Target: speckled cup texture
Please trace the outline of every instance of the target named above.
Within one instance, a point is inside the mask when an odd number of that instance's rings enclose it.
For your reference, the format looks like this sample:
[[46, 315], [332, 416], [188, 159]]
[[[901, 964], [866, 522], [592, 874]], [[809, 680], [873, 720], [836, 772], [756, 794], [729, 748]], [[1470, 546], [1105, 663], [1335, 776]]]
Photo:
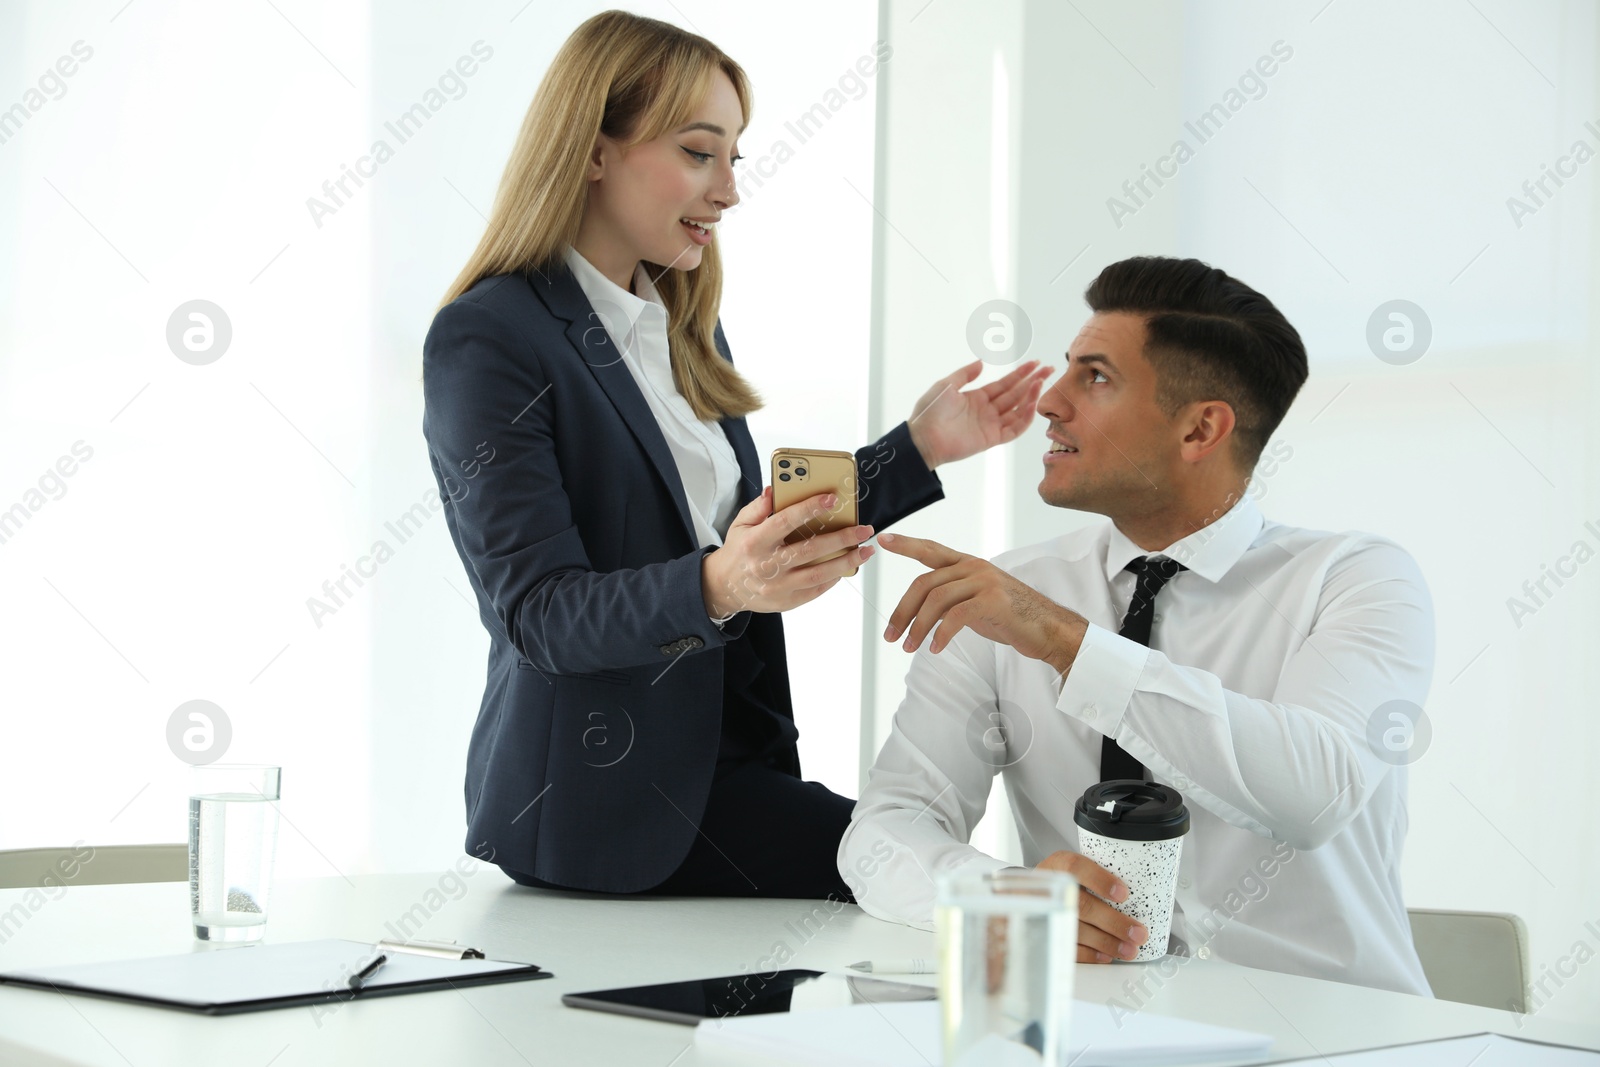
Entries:
[[1128, 900], [1111, 906], [1145, 926], [1151, 932], [1131, 962], [1147, 962], [1162, 959], [1167, 952], [1183, 836], [1157, 841], [1133, 841], [1109, 838], [1079, 827], [1080, 853], [1118, 877], [1130, 890]]

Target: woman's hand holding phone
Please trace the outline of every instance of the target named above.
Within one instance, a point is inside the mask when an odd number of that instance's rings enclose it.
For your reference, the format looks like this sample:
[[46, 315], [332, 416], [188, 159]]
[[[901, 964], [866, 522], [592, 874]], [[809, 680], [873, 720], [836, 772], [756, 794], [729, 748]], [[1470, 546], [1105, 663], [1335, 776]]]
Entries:
[[[818, 524], [838, 506], [833, 494], [817, 495], [773, 513], [771, 485], [733, 517], [722, 546], [704, 557], [702, 564], [702, 592], [709, 617], [721, 618], [739, 611], [776, 612], [799, 606], [817, 598], [874, 554], [877, 546], [862, 544], [875, 534], [872, 526], [858, 526], [810, 537], [790, 545], [785, 539], [811, 522]], [[841, 550], [844, 554], [821, 563], [815, 561]]]

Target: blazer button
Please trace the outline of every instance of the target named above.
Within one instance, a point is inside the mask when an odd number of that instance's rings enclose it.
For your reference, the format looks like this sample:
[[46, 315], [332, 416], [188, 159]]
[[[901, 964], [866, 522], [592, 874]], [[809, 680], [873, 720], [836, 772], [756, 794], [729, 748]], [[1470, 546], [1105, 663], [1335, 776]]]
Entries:
[[697, 636], [690, 636], [687, 640], [687, 646], [691, 648], [700, 648], [704, 646], [704, 641]]

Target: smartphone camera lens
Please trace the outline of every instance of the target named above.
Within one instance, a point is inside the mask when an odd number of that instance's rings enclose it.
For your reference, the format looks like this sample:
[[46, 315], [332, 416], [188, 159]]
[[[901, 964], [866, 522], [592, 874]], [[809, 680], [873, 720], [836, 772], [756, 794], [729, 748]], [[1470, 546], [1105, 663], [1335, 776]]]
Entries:
[[807, 472], [804, 467], [797, 467], [795, 473], [800, 476], [805, 476]]
[[784, 469], [788, 469], [791, 465], [789, 460], [783, 459], [785, 460], [779, 460], [778, 466]]
[[791, 480], [791, 476], [786, 473], [781, 473], [778, 480], [786, 482]]

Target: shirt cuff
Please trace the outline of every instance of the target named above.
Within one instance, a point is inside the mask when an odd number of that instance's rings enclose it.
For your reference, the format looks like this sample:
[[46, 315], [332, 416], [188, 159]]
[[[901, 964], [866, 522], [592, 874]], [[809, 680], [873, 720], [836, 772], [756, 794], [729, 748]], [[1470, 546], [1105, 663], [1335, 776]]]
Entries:
[[1058, 711], [1073, 717], [1107, 736], [1115, 738], [1151, 652], [1146, 646], [1093, 624], [1089, 624], [1074, 662], [1068, 672], [1056, 705]]
[[704, 626], [697, 626], [694, 632], [707, 642], [719, 641], [724, 644], [742, 637], [753, 613], [748, 609], [738, 611], [724, 623], [718, 623], [714, 617], [708, 614], [700, 584], [700, 578], [704, 558], [719, 546], [703, 546], [700, 551], [689, 558], [693, 560], [693, 570], [696, 582], [693, 600], [697, 604], [699, 617], [704, 620]]
[[740, 638], [747, 627], [753, 613], [749, 611], [740, 611], [725, 622], [719, 623], [715, 619], [711, 620], [724, 638], [730, 641]]

